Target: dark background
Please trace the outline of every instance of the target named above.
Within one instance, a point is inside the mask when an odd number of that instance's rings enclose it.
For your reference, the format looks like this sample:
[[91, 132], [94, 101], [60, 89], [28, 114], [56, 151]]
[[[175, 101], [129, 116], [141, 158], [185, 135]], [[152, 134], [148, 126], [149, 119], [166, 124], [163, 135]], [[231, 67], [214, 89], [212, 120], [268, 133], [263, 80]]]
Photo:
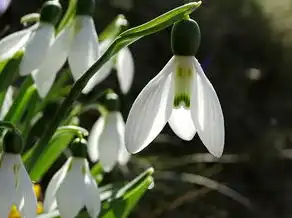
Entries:
[[[225, 119], [226, 139], [224, 156], [219, 160], [209, 155], [197, 136], [190, 142], [181, 141], [167, 126], [159, 137], [145, 150], [132, 158], [129, 169], [134, 174], [151, 165], [156, 169], [155, 178], [155, 188], [147, 193], [132, 216], [140, 218], [185, 218], [192, 217], [209, 218], [260, 217], [273, 218], [280, 217], [287, 218], [292, 217], [292, 101], [292, 0], [205, 0], [202, 6], [190, 16], [197, 21], [201, 27], [202, 41], [197, 57], [202, 64], [220, 99]], [[142, 39], [130, 46], [135, 60], [135, 77], [133, 86], [129, 94], [122, 97], [123, 112], [125, 119], [133, 101], [150, 79], [154, 77], [172, 56], [170, 48], [170, 28], [159, 33]], [[125, 15], [131, 26], [139, 25], [175, 7], [182, 5], [185, 1], [177, 0], [98, 0], [95, 18], [98, 34], [121, 12]], [[31, 0], [12, 0], [12, 4], [0, 19], [1, 32], [3, 36], [22, 28], [19, 22], [20, 17], [26, 14], [38, 11], [43, 1]], [[109, 87], [117, 88], [116, 78], [113, 74], [97, 88], [96, 92]], [[115, 180], [121, 177], [120, 170], [116, 169], [106, 180]], [[96, 118], [97, 114], [89, 114], [84, 125], [89, 127]]]

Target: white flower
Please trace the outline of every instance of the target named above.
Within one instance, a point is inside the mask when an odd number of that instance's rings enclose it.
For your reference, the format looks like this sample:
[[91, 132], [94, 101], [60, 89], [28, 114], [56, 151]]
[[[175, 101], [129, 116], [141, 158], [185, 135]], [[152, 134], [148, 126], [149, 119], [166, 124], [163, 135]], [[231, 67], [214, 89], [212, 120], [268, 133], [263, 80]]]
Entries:
[[99, 159], [103, 169], [107, 172], [111, 171], [117, 161], [120, 165], [125, 165], [128, 161], [131, 155], [127, 151], [125, 147], [124, 140], [125, 124], [123, 119], [121, 113], [117, 111], [110, 111], [105, 115], [100, 117], [93, 126], [89, 136], [88, 143], [88, 153], [91, 160], [95, 162]]
[[2, 104], [0, 112], [0, 120], [2, 120], [5, 116], [9, 110], [12, 105], [13, 101], [13, 88], [10, 86], [9, 86], [6, 92], [3, 103]]
[[73, 22], [75, 34], [69, 53], [68, 58], [69, 63], [72, 74], [75, 80], [78, 80], [91, 66], [99, 57], [99, 48], [98, 37], [95, 28], [93, 18], [89, 15], [77, 15], [74, 22]]
[[90, 171], [87, 160], [84, 158], [77, 157], [69, 158], [63, 167], [54, 175], [47, 188], [45, 195], [44, 206], [44, 210], [47, 212], [54, 210], [57, 206], [60, 213], [61, 217], [66, 218], [72, 218], [76, 217], [81, 209], [85, 206], [88, 212], [92, 218], [96, 218], [100, 211], [101, 206], [100, 195], [96, 182], [90, 173]]
[[[133, 81], [134, 73], [134, 61], [131, 52], [128, 47], [125, 47], [118, 52], [116, 56], [111, 58], [89, 81], [83, 91], [83, 93], [87, 94], [88, 93], [98, 84], [108, 77], [111, 72], [112, 68], [114, 68], [115, 67], [117, 72], [117, 76], [122, 93], [126, 94], [129, 90], [131, 87]], [[103, 41], [100, 46], [101, 54], [103, 54], [112, 42], [113, 41], [108, 39], [108, 40]], [[114, 58], [116, 58], [115, 60], [114, 62]]]
[[36, 197], [33, 190], [33, 186], [29, 177], [25, 169], [19, 154], [3, 153], [2, 156], [0, 168], [0, 217], [8, 217], [8, 215], [12, 206], [15, 205], [18, 209], [22, 217], [27, 218], [35, 218], [37, 210], [37, 202]]
[[219, 157], [222, 155], [224, 144], [224, 120], [219, 100], [215, 91], [209, 80], [208, 80], [196, 58], [192, 56], [174, 56], [167, 64], [158, 75], [149, 82], [136, 99], [131, 109], [126, 123], [125, 132], [125, 141], [128, 152], [136, 153], [145, 148], [148, 144], [152, 142], [161, 131], [167, 122], [178, 136], [185, 140], [191, 140], [197, 131], [202, 141], [207, 148], [214, 156]]

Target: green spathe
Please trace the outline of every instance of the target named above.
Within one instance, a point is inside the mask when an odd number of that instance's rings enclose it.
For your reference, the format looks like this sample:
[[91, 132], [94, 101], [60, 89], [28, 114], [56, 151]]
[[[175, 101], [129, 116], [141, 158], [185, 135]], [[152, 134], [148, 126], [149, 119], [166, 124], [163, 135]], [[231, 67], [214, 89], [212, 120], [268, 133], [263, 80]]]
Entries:
[[185, 19], [183, 20], [178, 22], [173, 25], [171, 35], [171, 45], [172, 51], [174, 55], [185, 56], [195, 56], [199, 47], [201, 38], [200, 29], [196, 21], [195, 21], [191, 19]]

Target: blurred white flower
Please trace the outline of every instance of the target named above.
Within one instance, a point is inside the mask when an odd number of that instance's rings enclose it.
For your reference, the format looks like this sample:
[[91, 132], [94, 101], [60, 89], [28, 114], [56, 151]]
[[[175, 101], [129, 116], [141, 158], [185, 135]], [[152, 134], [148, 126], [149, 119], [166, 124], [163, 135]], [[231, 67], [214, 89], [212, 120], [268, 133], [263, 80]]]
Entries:
[[44, 211], [49, 212], [53, 210], [57, 207], [60, 213], [61, 217], [68, 218], [72, 218], [76, 217], [81, 209], [85, 206], [91, 218], [96, 218], [100, 212], [101, 204], [99, 191], [96, 182], [90, 173], [90, 171], [87, 160], [85, 158], [77, 157], [70, 157], [67, 161], [57, 173], [53, 177], [49, 184], [45, 193], [44, 206]]
[[[88, 93], [98, 84], [108, 77], [111, 72], [112, 69], [115, 68], [117, 72], [117, 76], [122, 93], [126, 94], [128, 92], [131, 87], [133, 81], [134, 73], [134, 61], [131, 52], [128, 47], [125, 47], [118, 52], [116, 56], [112, 57], [89, 81], [83, 91], [83, 93], [87, 94]], [[101, 54], [103, 54], [112, 42], [113, 40], [108, 39], [104, 41], [103, 41], [100, 46]]]
[[128, 151], [132, 153], [136, 153], [140, 151], [153, 141], [162, 130], [167, 122], [175, 133], [181, 138], [185, 140], [191, 140], [197, 131], [202, 141], [207, 148], [214, 156], [219, 157], [222, 155], [224, 144], [224, 120], [220, 104], [216, 92], [204, 73], [197, 59], [192, 56], [174, 56], [166, 65], [159, 74], [150, 81], [144, 88], [135, 101], [131, 109], [126, 123], [125, 132], [125, 143]]
[[11, 2], [11, 0], [0, 0], [0, 16], [6, 11]]
[[95, 162], [99, 160], [104, 170], [107, 172], [111, 171], [117, 162], [122, 165], [125, 165], [128, 161], [131, 155], [127, 151], [125, 147], [124, 141], [125, 125], [123, 118], [120, 112], [116, 111], [109, 111], [107, 114], [100, 117], [93, 126], [90, 133], [88, 141], [88, 153], [91, 160]]
[[3, 153], [1, 158], [0, 171], [0, 217], [8, 217], [11, 208], [14, 204], [16, 206], [22, 217], [29, 218], [35, 218], [37, 210], [37, 200], [34, 192], [32, 183], [24, 167], [23, 163], [19, 154], [7, 153]]

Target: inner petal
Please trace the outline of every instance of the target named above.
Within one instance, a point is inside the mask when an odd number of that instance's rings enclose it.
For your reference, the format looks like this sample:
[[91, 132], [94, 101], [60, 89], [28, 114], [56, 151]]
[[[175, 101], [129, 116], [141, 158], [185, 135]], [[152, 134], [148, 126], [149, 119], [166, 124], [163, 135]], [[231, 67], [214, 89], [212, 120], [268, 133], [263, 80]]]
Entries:
[[190, 101], [191, 89], [192, 81], [194, 74], [194, 72], [192, 64], [192, 57], [188, 56], [176, 56], [175, 59], [175, 72], [172, 74], [174, 83], [174, 91], [175, 93], [174, 100], [173, 104], [174, 108], [178, 108], [182, 106], [183, 107], [187, 109], [190, 108]]

